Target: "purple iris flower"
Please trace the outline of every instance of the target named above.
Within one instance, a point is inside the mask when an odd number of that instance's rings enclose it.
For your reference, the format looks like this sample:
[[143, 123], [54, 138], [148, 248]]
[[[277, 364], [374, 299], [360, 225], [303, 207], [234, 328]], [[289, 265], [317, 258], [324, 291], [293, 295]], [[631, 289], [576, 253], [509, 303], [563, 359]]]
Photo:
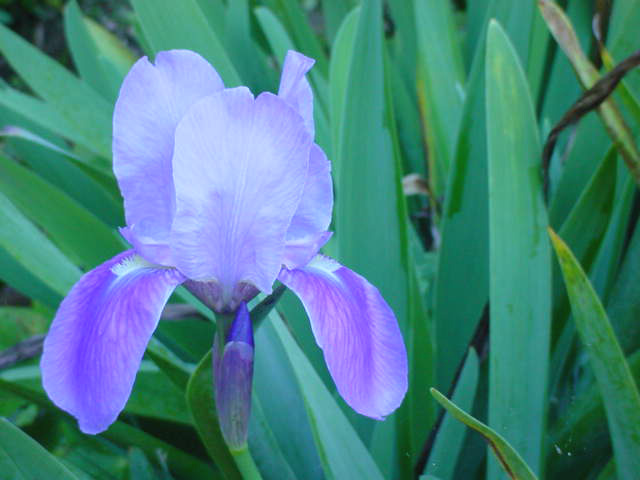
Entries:
[[133, 247], [85, 274], [62, 301], [45, 341], [41, 365], [44, 388], [54, 403], [77, 418], [82, 432], [94, 434], [105, 430], [117, 417], [129, 397], [142, 356], [168, 299], [176, 287], [182, 283], [216, 312], [232, 313], [260, 292], [270, 294], [276, 278], [299, 296], [311, 321], [312, 330], [341, 396], [356, 412], [380, 420], [399, 406], [407, 389], [407, 363], [405, 347], [394, 314], [376, 288], [359, 275], [318, 252], [328, 239], [333, 202], [330, 164], [322, 150], [314, 142], [313, 95], [305, 75], [315, 61], [291, 50], [286, 56], [278, 94], [264, 93], [256, 97], [245, 87], [225, 88], [217, 72], [200, 56], [187, 50], [159, 52], [153, 64], [145, 56], [136, 63], [123, 82], [113, 116], [113, 170], [123, 196], [127, 226], [120, 231]]

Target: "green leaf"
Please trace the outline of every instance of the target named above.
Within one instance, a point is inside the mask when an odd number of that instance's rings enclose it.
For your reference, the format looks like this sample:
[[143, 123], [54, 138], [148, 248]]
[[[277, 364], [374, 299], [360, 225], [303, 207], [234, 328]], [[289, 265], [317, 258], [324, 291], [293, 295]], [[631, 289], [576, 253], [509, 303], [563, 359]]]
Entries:
[[[571, 247], [579, 261], [589, 270], [595, 258], [607, 228], [614, 206], [616, 179], [616, 151], [612, 147], [600, 164], [589, 183], [585, 188], [559, 232]], [[554, 321], [554, 329], [558, 329], [564, 325], [568, 309], [567, 298], [563, 298], [564, 292], [559, 270], [554, 267], [553, 303]], [[590, 232], [586, 236], [585, 232]]]
[[433, 396], [449, 413], [453, 417], [479, 433], [485, 438], [502, 467], [513, 480], [536, 480], [536, 476], [516, 450], [499, 434], [481, 422], [477, 420], [462, 410], [435, 389], [430, 390]]
[[353, 2], [350, 0], [322, 0], [322, 10], [325, 23], [325, 36], [329, 44], [333, 44], [339, 29], [344, 19], [344, 18], [353, 7]]
[[11, 65], [38, 95], [56, 110], [57, 114], [63, 118], [65, 123], [83, 139], [83, 145], [96, 154], [111, 158], [111, 121], [112, 105], [81, 80], [7, 28], [0, 24], [0, 50]]
[[153, 469], [149, 461], [143, 452], [139, 448], [133, 447], [129, 452], [130, 471], [129, 472], [130, 480], [156, 480], [157, 478]]
[[254, 13], [268, 41], [274, 56], [278, 59], [284, 59], [288, 50], [293, 48], [293, 42], [288, 33], [279, 20], [268, 7], [260, 6], [255, 8]]
[[72, 480], [78, 478], [72, 473], [35, 441], [4, 418], [0, 418], [0, 480], [38, 480], [47, 479]]
[[[549, 430], [549, 448], [547, 472], [549, 478], [586, 477], [599, 465], [611, 457], [611, 441], [607, 424], [607, 418], [603, 404], [603, 398], [596, 382], [590, 379], [590, 383], [578, 394], [574, 392], [566, 407], [552, 424]], [[640, 350], [626, 359], [637, 385], [640, 380]]]
[[213, 373], [211, 351], [202, 358], [188, 382], [186, 393], [186, 398], [196, 429], [210, 456], [226, 478], [241, 480], [241, 475], [223, 438], [220, 429], [215, 404], [213, 388]]
[[89, 175], [94, 172], [86, 172], [83, 164], [84, 160], [74, 154], [23, 128], [15, 127], [6, 127], [0, 131], [0, 136], [5, 136], [8, 140], [5, 151], [13, 157], [17, 158], [24, 162], [43, 179], [63, 191], [112, 228], [123, 224], [123, 209], [120, 195], [116, 201], [114, 193], [106, 188]]
[[83, 20], [93, 40], [98, 51], [99, 60], [105, 70], [113, 70], [119, 79], [116, 86], [117, 88], [136, 60], [136, 55], [124, 45], [120, 39], [104, 27], [86, 16]]
[[617, 275], [621, 257], [627, 242], [627, 233], [629, 229], [630, 216], [635, 190], [635, 182], [625, 169], [624, 179], [619, 178], [616, 184], [623, 184], [618, 186], [618, 191], [606, 234], [601, 244], [595, 261], [591, 269], [590, 276], [596, 292], [600, 295], [604, 302], [608, 302], [610, 292]]
[[[486, 117], [489, 166], [490, 309], [490, 356], [489, 425], [509, 440], [536, 472], [541, 470], [542, 456], [541, 448], [545, 423], [551, 303], [551, 265], [549, 244], [545, 234], [547, 221], [539, 172], [541, 151], [533, 107], [526, 78], [514, 48], [498, 23], [493, 20], [488, 27], [486, 65]], [[490, 463], [489, 476], [493, 478], [497, 473], [497, 464]]]
[[[548, 0], [539, 0], [539, 6], [542, 13], [552, 34], [571, 62], [579, 80], [584, 88], [591, 88], [600, 78], [599, 73], [586, 56], [581, 47], [570, 21], [562, 10], [554, 3]], [[608, 133], [637, 183], [640, 184], [640, 152], [636, 145], [632, 134], [623, 117], [614, 103], [612, 98], [608, 98], [601, 103], [597, 110]]]
[[[548, 118], [552, 124], [557, 122], [579, 96], [582, 89], [576, 80], [571, 64], [563, 53], [556, 49], [551, 67], [547, 86], [542, 101], [541, 119]], [[584, 45], [591, 41], [593, 12], [592, 5], [584, 2], [568, 2], [567, 7], [567, 14], [572, 20], [578, 40]], [[557, 148], [565, 144], [560, 138]], [[544, 24], [545, 31], [548, 30]], [[545, 58], [544, 54], [539, 56]]]
[[[123, 447], [138, 446], [149, 456], [155, 456], [159, 452], [166, 455], [167, 462], [172, 471], [186, 478], [208, 480], [221, 478], [218, 473], [203, 461], [139, 429], [117, 420], [104, 432], [99, 435]], [[6, 391], [22, 397], [42, 407], [53, 410], [59, 415], [75, 425], [75, 420], [69, 415], [56, 409], [42, 390], [40, 382], [32, 382], [37, 376], [37, 367], [35, 368], [16, 368], [0, 372], [0, 391]], [[19, 382], [20, 378], [31, 379], [31, 385], [26, 385]]]
[[[261, 325], [255, 337], [254, 386], [254, 403], [259, 400], [264, 419], [284, 456], [294, 473], [295, 477], [311, 480], [320, 480], [324, 479], [322, 464], [315, 445], [303, 398], [298, 385], [295, 374], [269, 316]], [[257, 436], [267, 435], [265, 432], [256, 435], [253, 422], [250, 427], [249, 445], [254, 457], [261, 467], [265, 464], [260, 459], [260, 446], [256, 444]], [[304, 321], [309, 329], [309, 320], [300, 316], [288, 319]], [[286, 412], [287, 422], [282, 421], [283, 412]], [[311, 347], [320, 350], [315, 344]], [[271, 456], [278, 456], [275, 451]], [[318, 352], [323, 363], [322, 354]], [[265, 475], [269, 473], [261, 469]], [[279, 480], [277, 475], [273, 480]], [[285, 301], [281, 300], [279, 306]]]
[[[441, 222], [441, 242], [438, 259], [434, 299], [434, 315], [436, 343], [437, 386], [448, 391], [458, 365], [466, 352], [489, 295], [489, 269], [488, 199], [487, 182], [478, 180], [487, 177], [487, 168], [484, 57], [478, 57], [471, 72], [455, 154], [450, 171]], [[473, 232], [473, 242], [469, 237], [469, 232]]]
[[318, 38], [313, 31], [301, 4], [296, 0], [268, 0], [267, 3], [273, 12], [279, 14], [284, 24], [291, 35], [298, 50], [302, 53], [315, 59], [317, 63], [318, 70], [326, 77], [328, 70], [328, 64], [326, 56]]
[[333, 151], [333, 173], [337, 184], [339, 182], [340, 168], [339, 160], [340, 156], [339, 150], [343, 129], [341, 128], [347, 87], [349, 79], [349, 71], [352, 59], [353, 46], [359, 21], [360, 8], [356, 7], [344, 19], [336, 35], [330, 62], [329, 81], [330, 89], [329, 110], [331, 122], [331, 128]]
[[296, 476], [289, 464], [289, 459], [285, 457], [272, 431], [265, 415], [260, 401], [257, 395], [253, 395], [249, 433], [250, 450], [257, 465], [264, 478], [278, 480], [295, 480]]
[[[638, 49], [637, 34], [636, 27], [640, 21], [640, 0], [619, 0], [613, 3], [610, 20], [610, 27], [607, 42], [610, 51], [614, 58], [624, 58], [633, 52]], [[625, 76], [625, 81], [636, 97], [640, 96], [640, 72], [636, 69]]]
[[[387, 115], [390, 113], [385, 102], [385, 84], [383, 60], [381, 6], [379, 0], [363, 4], [355, 39], [354, 51], [368, 50], [369, 56], [352, 55], [342, 123], [343, 135], [338, 163], [340, 168], [336, 210], [336, 226], [340, 260], [347, 266], [357, 271], [378, 287], [393, 309], [402, 324], [406, 324], [408, 276], [405, 271], [408, 239], [405, 206], [400, 184], [400, 172]], [[362, 141], [362, 131], [368, 132], [368, 141]], [[382, 249], [387, 253], [380, 257]]]
[[283, 323], [279, 316], [271, 314], [270, 319], [287, 354], [290, 363], [293, 369], [304, 399], [305, 405], [325, 474], [330, 479], [363, 478], [374, 480], [383, 478], [376, 464], [338, 406], [335, 402]]
[[607, 306], [607, 312], [620, 344], [624, 352], [630, 353], [639, 347], [640, 322], [638, 320], [640, 313], [640, 284], [638, 280], [640, 273], [640, 228], [636, 225], [627, 250], [626, 255], [620, 268], [613, 286]]
[[66, 293], [58, 293], [52, 288], [48, 286], [41, 280], [35, 276], [26, 268], [4, 248], [0, 248], [0, 279], [22, 294], [51, 308], [56, 308]]
[[232, 61], [244, 82], [253, 92], [272, 91], [276, 83], [274, 71], [267, 66], [267, 58], [254, 42], [251, 34], [250, 13], [248, 0], [236, 0], [228, 4], [226, 15], [226, 29], [224, 43], [227, 51]]
[[[424, 472], [446, 479], [454, 478], [455, 468], [459, 458], [466, 432], [463, 425], [453, 419], [452, 414], [446, 414], [439, 429]], [[468, 353], [464, 366], [460, 374], [452, 399], [453, 404], [458, 405], [460, 409], [469, 411], [472, 409], [477, 388], [479, 372], [479, 361], [475, 351], [472, 347]]]
[[624, 355], [602, 305], [584, 272], [567, 245], [550, 229], [551, 238], [562, 269], [577, 329], [588, 356], [602, 395], [612, 440], [618, 475], [620, 479], [634, 479], [640, 469], [640, 395]]
[[424, 121], [425, 136], [429, 155], [429, 179], [433, 194], [440, 196], [444, 191], [456, 141], [465, 97], [465, 85], [464, 70], [457, 32], [453, 20], [452, 6], [448, 0], [415, 0], [415, 20], [418, 34], [419, 50], [418, 62], [419, 66], [418, 89]]
[[222, 0], [196, 0], [200, 8], [205, 16], [211, 27], [220, 39], [224, 36], [225, 28], [225, 2]]
[[[272, 11], [265, 7], [257, 7], [254, 11], [260, 25], [266, 37], [275, 58], [282, 67], [287, 51], [296, 49], [292, 40], [282, 24], [277, 17]], [[312, 68], [308, 75], [314, 90], [314, 118], [316, 125], [316, 142], [331, 154], [327, 147], [331, 144], [329, 136], [329, 129], [327, 116], [328, 104], [328, 89], [325, 78], [322, 75], [316, 68]]]
[[65, 254], [77, 264], [89, 268], [99, 264], [123, 250], [124, 244], [115, 233], [102, 222], [65, 194], [14, 161], [0, 155], [0, 190], [37, 225], [44, 229], [61, 250]]
[[29, 307], [22, 307], [2, 306], [0, 309], [0, 325], [2, 328], [2, 335], [0, 338], [0, 350], [8, 348], [21, 341], [36, 334], [40, 334], [46, 331], [47, 323], [44, 317], [33, 309]]
[[182, 391], [186, 390], [189, 379], [192, 374], [194, 369], [192, 364], [187, 363], [183, 361], [172, 351], [154, 336], [150, 340], [150, 342], [147, 347], [146, 353], [151, 359], [164, 373], [173, 383], [177, 387]]
[[603, 128], [601, 123], [596, 113], [592, 112], [582, 119], [576, 128], [574, 141], [562, 168], [562, 174], [556, 186], [552, 185], [552, 198], [549, 212], [550, 224], [555, 228], [560, 228], [573, 208], [578, 199], [589, 182], [593, 174], [611, 146], [611, 142]]
[[191, 424], [191, 419], [186, 408], [184, 394], [168, 379], [166, 375], [153, 364], [147, 361], [143, 361], [137, 374], [134, 387], [125, 407], [125, 411], [133, 414], [163, 420], [167, 420], [187, 425]]
[[[616, 151], [612, 147], [603, 160], [560, 230], [560, 234], [572, 248], [580, 262], [589, 270], [593, 264], [600, 247], [604, 246], [603, 242], [612, 213], [615, 195], [616, 179]], [[575, 329], [572, 323], [568, 321], [570, 307], [566, 296], [559, 266], [555, 264], [552, 268], [553, 274], [552, 296], [553, 312], [553, 351], [550, 381], [550, 391], [556, 394], [575, 340]], [[608, 255], [610, 251], [606, 249], [602, 254], [598, 268], [605, 270], [605, 262], [612, 263], [609, 267], [611, 274], [615, 271], [616, 255]], [[599, 275], [606, 275], [606, 270]], [[617, 236], [623, 235], [620, 231]], [[607, 280], [602, 278], [601, 283]]]
[[199, 6], [197, 0], [182, 0], [178, 9], [173, 0], [131, 0], [146, 37], [155, 53], [160, 51], [179, 48], [192, 50], [200, 54], [211, 63], [223, 79], [226, 87], [237, 86], [241, 84], [239, 76], [216, 34], [212, 29]]
[[515, 3], [510, 0], [492, 0], [489, 9], [489, 13], [485, 20], [495, 18], [504, 28], [508, 35], [519, 60], [522, 65], [528, 65], [530, 53], [530, 45], [532, 37], [532, 30], [534, 22], [534, 17], [536, 14], [536, 1], [527, 1], [520, 3]]
[[97, 92], [111, 102], [115, 102], [118, 94], [120, 79], [114, 70], [105, 70], [105, 64], [100, 61], [99, 53], [78, 5], [75, 0], [70, 0], [64, 10], [64, 24], [65, 34], [75, 66], [83, 79]]
[[32, 274], [55, 292], [65, 296], [69, 289], [81, 276], [80, 270], [70, 262], [68, 258], [34, 225], [11, 203], [7, 197], [0, 193], [0, 242], [0, 246], [16, 261], [22, 265]]
[[[0, 105], [24, 117], [36, 124], [46, 129], [81, 145], [93, 152], [110, 158], [110, 144], [108, 154], [104, 139], [100, 141], [95, 139], [95, 131], [90, 134], [76, 127], [73, 122], [68, 119], [51, 103], [47, 103], [30, 95], [25, 94], [9, 87], [0, 87]], [[100, 172], [110, 174], [110, 165], [103, 159], [91, 159], [78, 155], [75, 159]]]

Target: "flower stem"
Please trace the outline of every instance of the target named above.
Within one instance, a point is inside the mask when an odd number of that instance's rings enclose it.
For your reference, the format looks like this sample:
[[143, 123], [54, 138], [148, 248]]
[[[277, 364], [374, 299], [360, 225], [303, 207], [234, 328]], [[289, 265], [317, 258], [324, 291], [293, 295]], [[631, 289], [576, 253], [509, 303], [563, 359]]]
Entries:
[[230, 450], [236, 464], [244, 480], [262, 480], [261, 475], [250, 453], [248, 448], [245, 443], [245, 446], [238, 450]]

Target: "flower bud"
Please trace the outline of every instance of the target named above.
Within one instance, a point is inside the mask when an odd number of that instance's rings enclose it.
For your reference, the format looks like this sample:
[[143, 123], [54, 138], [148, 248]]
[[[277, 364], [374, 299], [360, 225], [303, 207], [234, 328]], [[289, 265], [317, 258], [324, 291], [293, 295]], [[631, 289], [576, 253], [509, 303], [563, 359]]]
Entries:
[[239, 450], [246, 446], [251, 406], [251, 400], [254, 353], [253, 330], [246, 304], [242, 302], [235, 313], [235, 317], [228, 331], [223, 345], [217, 339], [215, 343], [216, 347], [213, 358], [215, 401], [221, 430], [224, 438], [230, 449]]

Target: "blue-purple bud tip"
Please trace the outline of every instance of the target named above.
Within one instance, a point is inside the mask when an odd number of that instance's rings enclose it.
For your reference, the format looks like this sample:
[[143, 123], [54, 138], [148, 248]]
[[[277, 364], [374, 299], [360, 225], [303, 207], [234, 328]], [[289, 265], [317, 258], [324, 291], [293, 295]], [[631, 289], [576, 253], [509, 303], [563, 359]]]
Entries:
[[216, 406], [218, 414], [220, 426], [224, 439], [231, 450], [240, 450], [246, 446], [251, 406], [251, 400], [254, 354], [253, 331], [249, 313], [245, 303], [241, 303], [235, 314], [235, 318], [226, 335], [226, 340], [221, 353], [214, 354], [214, 385]]

